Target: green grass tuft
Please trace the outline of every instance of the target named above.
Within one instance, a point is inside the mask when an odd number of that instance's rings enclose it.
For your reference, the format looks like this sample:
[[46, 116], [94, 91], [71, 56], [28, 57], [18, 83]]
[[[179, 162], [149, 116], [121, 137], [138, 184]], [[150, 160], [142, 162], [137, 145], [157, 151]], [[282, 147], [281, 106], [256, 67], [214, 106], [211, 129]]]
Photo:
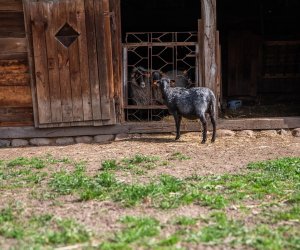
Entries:
[[76, 244], [76, 243], [87, 242], [90, 240], [91, 234], [90, 232], [73, 220], [67, 219], [56, 218], [52, 215], [48, 214], [25, 216], [20, 211], [12, 207], [6, 207], [0, 211], [0, 235], [6, 239], [16, 239], [16, 249], [31, 247], [30, 249], [34, 249], [47, 248], [47, 246], [54, 246]]

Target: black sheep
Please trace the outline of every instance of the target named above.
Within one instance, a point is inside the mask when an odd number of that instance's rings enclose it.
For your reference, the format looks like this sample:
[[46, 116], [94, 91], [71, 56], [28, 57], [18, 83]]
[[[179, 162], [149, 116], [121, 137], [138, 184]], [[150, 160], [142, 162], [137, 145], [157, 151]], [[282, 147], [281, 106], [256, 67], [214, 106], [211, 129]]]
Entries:
[[207, 123], [205, 113], [209, 113], [213, 128], [213, 132], [211, 142], [214, 142], [216, 137], [216, 120], [215, 115], [216, 103], [216, 99], [214, 93], [210, 89], [202, 87], [196, 87], [188, 89], [181, 87], [171, 87], [170, 85], [171, 83], [169, 78], [162, 78], [159, 80], [153, 82], [160, 87], [165, 104], [168, 108], [169, 112], [174, 116], [176, 127], [176, 136], [175, 140], [178, 140], [180, 137], [180, 125], [182, 117], [190, 119], [200, 119], [203, 129], [203, 133], [202, 143], [205, 143], [207, 139]]

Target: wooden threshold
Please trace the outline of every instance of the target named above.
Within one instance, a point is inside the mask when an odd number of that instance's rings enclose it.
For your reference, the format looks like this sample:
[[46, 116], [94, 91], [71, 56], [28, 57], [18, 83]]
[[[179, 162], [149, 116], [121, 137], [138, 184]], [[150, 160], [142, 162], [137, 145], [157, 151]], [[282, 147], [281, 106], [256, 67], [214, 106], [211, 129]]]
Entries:
[[[175, 131], [174, 121], [167, 121], [165, 122], [127, 122], [122, 124], [98, 127], [80, 127], [58, 128], [39, 129], [31, 126], [25, 127], [0, 127], [0, 139], [27, 138], [36, 138], [59, 137], [80, 136], [91, 135], [89, 136], [97, 135], [131, 133], [167, 133]], [[248, 129], [253, 130], [278, 129], [291, 129], [300, 127], [300, 117], [281, 117], [277, 118], [261, 118], [239, 119], [218, 119], [218, 129], [244, 130]], [[200, 131], [200, 126], [199, 122], [188, 122], [182, 121], [181, 131], [186, 132], [190, 131], [191, 132]]]

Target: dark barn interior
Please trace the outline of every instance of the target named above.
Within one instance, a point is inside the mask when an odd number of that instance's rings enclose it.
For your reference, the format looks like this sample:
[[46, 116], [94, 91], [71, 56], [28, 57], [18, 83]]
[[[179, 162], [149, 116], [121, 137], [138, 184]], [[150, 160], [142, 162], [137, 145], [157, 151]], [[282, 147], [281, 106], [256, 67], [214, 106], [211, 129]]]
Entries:
[[[253, 0], [249, 1], [231, 0], [217, 0], [217, 27], [220, 32], [220, 41], [222, 49], [222, 105], [224, 112], [220, 112], [221, 117], [249, 117], [280, 116], [293, 116], [300, 115], [300, 31], [299, 27], [300, 17], [298, 13], [300, 9], [300, 0]], [[176, 0], [152, 0], [148, 1], [130, 0], [122, 0], [122, 27], [123, 43], [127, 32], [167, 32], [171, 31], [182, 32], [198, 30], [197, 21], [201, 15], [201, 0], [184, 1]], [[242, 100], [242, 108], [234, 110], [227, 108], [230, 100]]]
[[122, 26], [123, 36], [125, 32], [160, 32], [197, 31], [197, 21], [200, 17], [201, 10], [200, 9], [200, 0], [190, 0], [186, 1], [178, 0], [150, 0], [146, 1], [134, 0], [121, 0], [122, 14]]
[[244, 116], [250, 117], [269, 116], [291, 116], [300, 115], [300, 31], [299, 27], [300, 19], [299, 13], [300, 7], [300, 1], [296, 0], [253, 0], [249, 1], [229, 0], [219, 0], [217, 3], [217, 21], [220, 32], [222, 49], [222, 86], [224, 103], [229, 100], [238, 99], [242, 100], [244, 105], [240, 110], [228, 110], [227, 115], [235, 117]]

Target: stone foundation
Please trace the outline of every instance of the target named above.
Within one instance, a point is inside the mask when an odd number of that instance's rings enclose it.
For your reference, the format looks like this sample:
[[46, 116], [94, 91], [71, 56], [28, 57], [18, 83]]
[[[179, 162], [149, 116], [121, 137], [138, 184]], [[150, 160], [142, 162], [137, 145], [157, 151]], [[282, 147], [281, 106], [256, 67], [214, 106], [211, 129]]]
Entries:
[[[115, 141], [125, 140], [129, 140], [133, 138], [140, 138], [146, 136], [143, 134], [118, 134], [116, 135], [107, 135], [85, 136], [71, 137], [49, 138], [40, 138], [18, 139], [0, 139], [0, 148], [9, 147], [15, 147], [38, 146], [45, 146], [60, 145], [58, 146], [70, 145], [76, 143], [109, 143]], [[256, 138], [266, 136], [266, 137], [283, 136], [289, 136], [300, 137], [300, 128], [292, 130], [283, 130], [285, 129], [277, 130], [265, 130], [261, 131], [245, 130], [238, 131], [226, 130], [221, 129], [217, 131], [217, 138], [230, 137], [238, 136], [239, 137], [245, 137]], [[147, 138], [152, 135], [147, 134]]]

